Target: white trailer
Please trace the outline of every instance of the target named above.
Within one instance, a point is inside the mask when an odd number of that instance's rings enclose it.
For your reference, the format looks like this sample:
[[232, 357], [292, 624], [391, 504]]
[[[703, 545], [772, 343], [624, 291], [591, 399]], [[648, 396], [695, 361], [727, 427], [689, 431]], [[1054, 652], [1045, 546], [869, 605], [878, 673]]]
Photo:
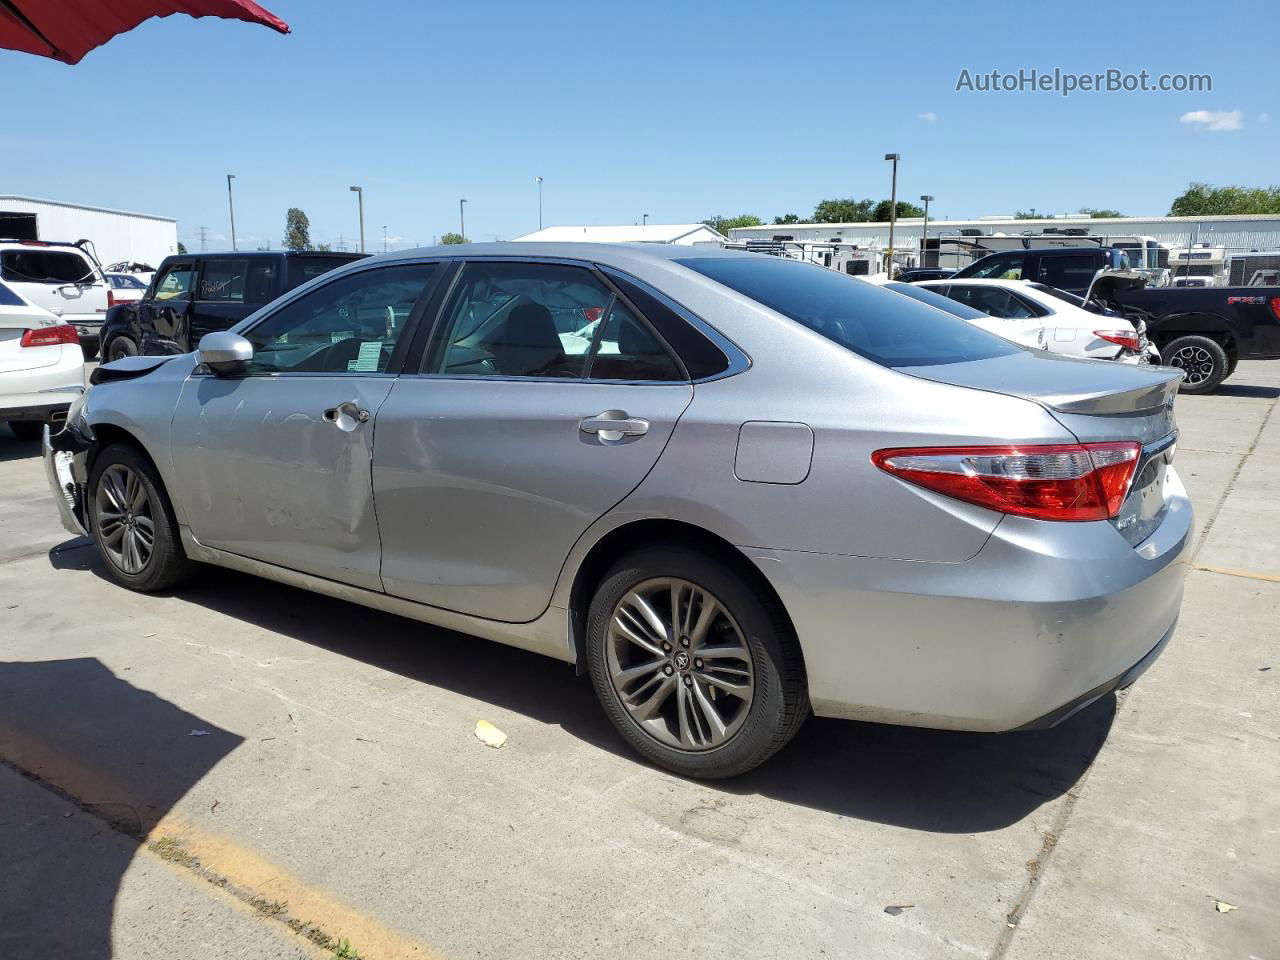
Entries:
[[157, 265], [166, 257], [177, 252], [177, 231], [175, 218], [23, 196], [0, 195], [0, 240], [38, 240], [74, 243], [81, 240], [89, 240], [91, 249], [102, 264], [124, 261]]

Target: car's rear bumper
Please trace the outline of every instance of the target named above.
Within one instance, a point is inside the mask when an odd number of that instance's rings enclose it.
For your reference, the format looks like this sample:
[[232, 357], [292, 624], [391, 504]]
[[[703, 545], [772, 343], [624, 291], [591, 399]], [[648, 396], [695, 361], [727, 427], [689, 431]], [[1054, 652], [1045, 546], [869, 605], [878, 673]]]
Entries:
[[1166, 483], [1167, 516], [1153, 534], [1135, 549], [1108, 523], [1054, 523], [1006, 516], [977, 556], [963, 563], [927, 563], [788, 551], [746, 550], [778, 592], [796, 628], [805, 657], [811, 702], [819, 715], [955, 729], [1003, 731], [1055, 723], [1118, 686], [1131, 682], [1158, 654], [1171, 635], [1181, 604], [1186, 557], [1192, 537], [1192, 511], [1177, 473], [1170, 468]]

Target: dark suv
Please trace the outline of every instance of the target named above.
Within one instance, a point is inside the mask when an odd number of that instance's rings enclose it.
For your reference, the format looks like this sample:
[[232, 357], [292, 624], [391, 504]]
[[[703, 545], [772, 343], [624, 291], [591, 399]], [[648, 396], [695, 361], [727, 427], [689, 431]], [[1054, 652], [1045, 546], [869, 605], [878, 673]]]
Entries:
[[101, 349], [104, 362], [135, 354], [154, 355], [185, 353], [194, 350], [203, 334], [230, 328], [253, 312], [288, 291], [332, 269], [365, 256], [345, 253], [276, 251], [272, 252], [233, 252], [170, 256], [162, 262], [142, 300], [109, 308], [102, 327]]
[[1055, 248], [1025, 249], [991, 254], [975, 261], [954, 274], [951, 279], [1019, 279], [1033, 281], [1082, 296], [1086, 294], [1094, 277], [1099, 270], [1130, 270], [1130, 262], [1126, 253], [1120, 248], [1089, 246]]

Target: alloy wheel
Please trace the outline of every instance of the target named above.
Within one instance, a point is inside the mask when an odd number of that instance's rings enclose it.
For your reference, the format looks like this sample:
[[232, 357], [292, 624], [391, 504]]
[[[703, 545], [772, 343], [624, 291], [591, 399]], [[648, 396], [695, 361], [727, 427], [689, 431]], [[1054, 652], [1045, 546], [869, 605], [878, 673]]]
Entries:
[[1201, 346], [1189, 345], [1181, 348], [1173, 354], [1169, 361], [1170, 365], [1183, 370], [1186, 383], [1193, 386], [1207, 382], [1212, 376], [1214, 369], [1214, 361], [1212, 355]]
[[144, 571], [152, 556], [155, 546], [156, 526], [151, 503], [139, 474], [123, 464], [113, 464], [101, 474], [96, 493], [96, 511], [99, 542], [113, 564], [127, 574], [136, 575]]
[[644, 581], [625, 594], [611, 613], [606, 642], [607, 669], [615, 692], [638, 727], [664, 746], [692, 752], [721, 747], [738, 733], [748, 716], [755, 690], [755, 674], [751, 652], [739, 626], [720, 600], [703, 588], [682, 579], [661, 578]]

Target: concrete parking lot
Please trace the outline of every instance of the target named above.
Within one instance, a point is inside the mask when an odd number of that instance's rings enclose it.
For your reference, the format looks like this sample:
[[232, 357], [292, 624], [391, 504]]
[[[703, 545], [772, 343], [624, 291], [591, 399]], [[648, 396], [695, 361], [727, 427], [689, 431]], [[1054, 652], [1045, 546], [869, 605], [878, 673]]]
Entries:
[[[813, 720], [785, 752], [751, 775], [725, 783], [688, 782], [643, 765], [614, 734], [585, 682], [550, 660], [213, 568], [174, 595], [139, 596], [106, 582], [94, 546], [60, 529], [36, 450], [0, 428], [0, 951], [8, 956], [96, 958], [361, 957], [735, 957], [1280, 958], [1280, 363], [1246, 362], [1217, 396], [1180, 398], [1178, 467], [1196, 503], [1200, 528], [1179, 629], [1167, 652], [1137, 685], [1048, 732], [987, 736]], [[482, 745], [473, 732], [484, 719], [510, 736], [501, 750]]]

